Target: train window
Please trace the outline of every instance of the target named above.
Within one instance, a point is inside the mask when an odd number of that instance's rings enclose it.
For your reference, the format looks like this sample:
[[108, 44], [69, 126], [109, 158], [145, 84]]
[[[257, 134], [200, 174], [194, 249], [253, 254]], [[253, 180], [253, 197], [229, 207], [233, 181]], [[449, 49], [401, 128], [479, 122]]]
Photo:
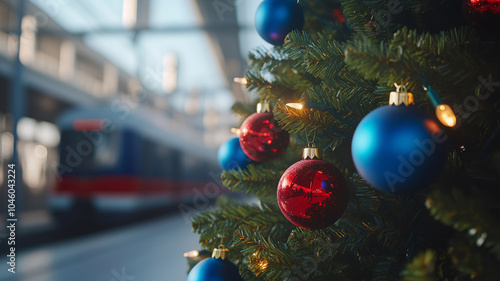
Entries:
[[182, 158], [182, 163], [183, 179], [193, 180], [198, 181], [206, 181], [210, 180], [210, 172], [216, 172], [217, 170], [204, 160], [197, 156], [193, 154], [184, 154]]
[[107, 173], [115, 171], [119, 172], [119, 162], [121, 142], [121, 133], [116, 131], [110, 133], [96, 132], [63, 131], [61, 135], [60, 156], [60, 163], [73, 169], [75, 174], [83, 175], [89, 173]]
[[142, 142], [142, 174], [145, 176], [160, 178], [165, 177], [170, 178], [174, 178], [176, 174], [178, 163], [175, 163], [175, 158], [176, 159], [174, 150], [166, 146], [150, 140], [145, 138]]

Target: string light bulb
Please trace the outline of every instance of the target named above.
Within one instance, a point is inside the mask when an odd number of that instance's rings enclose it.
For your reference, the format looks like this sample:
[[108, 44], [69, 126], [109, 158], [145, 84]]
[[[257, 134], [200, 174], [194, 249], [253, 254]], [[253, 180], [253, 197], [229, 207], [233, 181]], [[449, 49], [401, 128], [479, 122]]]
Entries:
[[266, 269], [267, 269], [269, 263], [265, 260], [261, 260], [257, 252], [254, 252], [252, 255], [252, 260], [262, 272], [263, 271]]
[[184, 257], [189, 258], [195, 257], [199, 256], [199, 251], [195, 250], [194, 250], [192, 251], [191, 251], [184, 253]]
[[296, 109], [302, 110], [304, 108], [304, 104], [302, 103], [288, 103], [285, 105]]
[[435, 110], [438, 120], [444, 125], [450, 127], [454, 127], [457, 121], [456, 116], [450, 106], [446, 104], [445, 105], [435, 89], [428, 85], [424, 85], [423, 87], [436, 110]]
[[456, 124], [457, 119], [453, 111], [449, 105], [445, 104], [441, 104], [436, 107], [436, 115], [439, 121], [444, 125], [450, 127], [454, 127]]
[[352, 127], [356, 127], [356, 124], [341, 116], [337, 110], [336, 108], [327, 105], [319, 102], [309, 101], [302, 101], [304, 102], [296, 103], [288, 103], [285, 105], [299, 110], [306, 109], [314, 109], [328, 112], [332, 115], [337, 119], [347, 125]]
[[262, 271], [266, 269], [267, 269], [268, 265], [268, 262], [264, 260], [260, 260], [262, 261], [259, 261], [257, 265]]
[[240, 136], [240, 134], [241, 130], [238, 128], [231, 128], [231, 132], [236, 135], [239, 136]]
[[248, 81], [246, 77], [236, 77], [232, 80], [236, 83], [243, 85], [247, 85], [248, 83]]

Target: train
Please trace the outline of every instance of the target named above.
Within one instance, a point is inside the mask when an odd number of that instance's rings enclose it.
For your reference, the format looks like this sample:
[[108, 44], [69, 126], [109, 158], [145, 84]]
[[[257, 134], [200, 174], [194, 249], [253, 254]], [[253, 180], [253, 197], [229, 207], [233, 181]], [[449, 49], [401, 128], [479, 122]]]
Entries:
[[203, 193], [203, 187], [217, 180], [216, 174], [220, 171], [214, 151], [203, 147], [201, 133], [189, 129], [154, 111], [105, 106], [96, 108], [76, 108], [68, 110], [59, 116], [57, 123], [60, 131], [59, 160], [57, 164], [57, 178], [55, 186], [51, 192], [48, 201], [49, 210], [57, 220], [76, 220], [86, 222], [116, 221], [140, 214], [174, 206], [183, 202], [188, 203], [192, 202], [198, 188]]

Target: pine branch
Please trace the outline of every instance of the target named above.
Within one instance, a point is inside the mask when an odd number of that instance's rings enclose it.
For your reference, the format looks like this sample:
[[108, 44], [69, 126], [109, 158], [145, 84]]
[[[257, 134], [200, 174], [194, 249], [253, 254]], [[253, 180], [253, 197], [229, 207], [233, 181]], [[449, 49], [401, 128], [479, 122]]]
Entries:
[[474, 237], [479, 245], [483, 245], [489, 248], [500, 262], [500, 232], [498, 228], [498, 221], [484, 206], [481, 199], [476, 197], [466, 196], [456, 187], [446, 192], [442, 190], [435, 190], [430, 193], [426, 202], [426, 207], [429, 209], [432, 216], [446, 225], [451, 226], [458, 231], [467, 231]]
[[254, 232], [246, 227], [244, 226], [238, 228], [235, 234], [235, 239], [237, 239], [235, 246], [244, 249], [240, 252], [246, 257], [243, 264], [248, 267], [255, 276], [260, 277], [264, 280], [285, 280], [290, 277], [291, 277], [293, 265], [300, 264], [300, 260], [297, 255], [289, 251], [284, 243], [277, 243], [271, 239], [267, 239], [259, 233]]
[[234, 113], [238, 115], [242, 123], [247, 117], [255, 112], [256, 104], [257, 103], [253, 103], [249, 105], [244, 104], [240, 102], [236, 102], [232, 107], [231, 109]]
[[287, 40], [284, 45], [284, 49], [294, 62], [294, 68], [301, 68], [315, 77], [322, 79], [330, 79], [334, 77], [345, 68], [344, 53], [345, 44], [336, 41], [331, 38], [329, 34], [317, 33], [313, 35], [303, 31], [293, 31], [288, 35]]
[[[346, 49], [346, 63], [353, 69], [360, 71], [366, 79], [378, 80], [381, 85], [391, 85], [396, 82], [411, 82], [420, 79], [423, 67], [419, 65], [417, 61], [410, 59], [405, 60], [399, 49], [393, 49], [382, 43], [378, 43], [364, 36], [359, 36], [349, 43]], [[409, 85], [409, 89], [416, 89], [421, 87], [421, 83], [417, 84], [414, 83]]]
[[[284, 102], [280, 101], [276, 105], [274, 112], [274, 117], [283, 128], [290, 133], [306, 135], [310, 132], [321, 132], [321, 134], [325, 134], [341, 140], [352, 134], [352, 129], [347, 130], [343, 124], [329, 113], [323, 111], [313, 110], [299, 110], [286, 106]], [[334, 128], [334, 123], [340, 128]]]
[[396, 1], [390, 0], [375, 0], [365, 1], [339, 0], [342, 4], [344, 14], [348, 20], [349, 24], [353, 27], [357, 34], [363, 34], [378, 41], [382, 41], [390, 39], [396, 30], [402, 26], [393, 19], [397, 17], [413, 19], [413, 21], [418, 21], [421, 16], [426, 14], [429, 9], [432, 9], [431, 0], [423, 0], [419, 1], [409, 0], [400, 0]]
[[381, 85], [391, 85], [395, 82], [402, 83], [408, 83], [408, 88], [420, 95], [424, 95], [422, 77], [426, 79], [433, 87], [446, 90], [440, 92], [447, 93], [446, 89], [453, 85], [453, 94], [462, 93], [463, 98], [470, 95], [477, 85], [477, 77], [499, 72], [480, 51], [480, 46], [475, 32], [469, 28], [456, 29], [433, 35], [427, 33], [419, 34], [414, 30], [403, 28], [396, 33], [391, 41], [387, 43], [378, 43], [365, 36], [359, 36], [349, 43], [346, 49], [346, 61], [351, 68], [359, 71], [367, 79], [377, 79]]
[[388, 254], [379, 257], [379, 261], [375, 267], [373, 275], [373, 280], [381, 281], [392, 280], [399, 280], [399, 276], [402, 269], [401, 265], [401, 261], [396, 257], [397, 254], [392, 253]]
[[496, 278], [500, 273], [500, 269], [498, 261], [493, 254], [489, 253], [486, 249], [478, 247], [475, 242], [464, 236], [459, 235], [450, 241], [449, 253], [454, 266], [456, 270], [466, 276], [470, 276], [474, 278], [474, 280], [492, 280], [492, 277]]
[[233, 191], [244, 191], [248, 194], [254, 193], [258, 196], [266, 196], [275, 195], [277, 186], [280, 178], [284, 170], [276, 170], [259, 165], [250, 164], [244, 169], [238, 168], [238, 170], [224, 170], [221, 177], [224, 185]]
[[[250, 71], [246, 73], [247, 83], [247, 89], [251, 91], [255, 89], [258, 93], [261, 100], [275, 100], [282, 99], [290, 102], [295, 101], [300, 97], [301, 91], [300, 89], [296, 88], [300, 84], [296, 83], [299, 81], [296, 76], [288, 78], [284, 78], [285, 75], [279, 77], [274, 80], [267, 80], [261, 72]], [[301, 86], [306, 88], [307, 86]]]
[[254, 71], [259, 71], [262, 69], [267, 69], [272, 73], [274, 69], [279, 68], [280, 63], [286, 63], [287, 54], [282, 51], [284, 50], [280, 48], [270, 49], [258, 48], [249, 53], [248, 57], [249, 61], [249, 70]]
[[[381, 103], [388, 102], [384, 97], [378, 97], [372, 94], [374, 90], [374, 86], [363, 87], [359, 85], [345, 88], [340, 88], [332, 87], [325, 82], [323, 86], [314, 86], [306, 90], [303, 95], [303, 100], [318, 102], [328, 106], [335, 110], [343, 119], [348, 120], [352, 123], [357, 124], [363, 117], [374, 109], [380, 106]], [[346, 124], [340, 123], [339, 126], [346, 128]], [[349, 131], [354, 131], [355, 128], [351, 127]]]
[[256, 232], [271, 238], [284, 241], [290, 232], [294, 227], [281, 213], [278, 209], [270, 205], [262, 204], [262, 208], [254, 205], [237, 204], [227, 200], [219, 203], [217, 210], [204, 211], [192, 218], [192, 224], [193, 231], [200, 234], [200, 244], [207, 249], [217, 248], [221, 243], [232, 249], [232, 255], [235, 261], [241, 260], [242, 256], [239, 254], [241, 249], [237, 249], [237, 241], [233, 236], [235, 230], [244, 225], [249, 231]]
[[406, 269], [402, 272], [401, 276], [404, 281], [433, 281], [438, 279], [435, 272], [436, 268], [436, 253], [431, 250], [427, 250], [414, 257], [412, 261], [406, 265]]
[[384, 208], [390, 210], [388, 212], [399, 211], [400, 206], [395, 195], [381, 192], [378, 191], [370, 185], [363, 179], [357, 174], [354, 174], [351, 179], [353, 186], [355, 197], [356, 202], [352, 204], [357, 206], [361, 213], [368, 211], [372, 214], [380, 213]]

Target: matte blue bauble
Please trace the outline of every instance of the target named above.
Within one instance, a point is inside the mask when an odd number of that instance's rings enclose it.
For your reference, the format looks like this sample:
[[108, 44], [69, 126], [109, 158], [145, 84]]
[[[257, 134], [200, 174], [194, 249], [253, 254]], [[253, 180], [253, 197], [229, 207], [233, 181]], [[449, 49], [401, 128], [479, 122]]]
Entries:
[[237, 167], [244, 168], [249, 164], [253, 162], [244, 152], [241, 148], [239, 138], [235, 137], [223, 143], [220, 147], [218, 151], [218, 160], [221, 167], [226, 170], [237, 169]]
[[265, 0], [258, 6], [255, 16], [255, 24], [257, 31], [262, 38], [269, 43], [275, 45], [282, 45], [287, 34], [296, 29], [301, 30], [304, 24], [304, 13], [302, 7], [298, 4], [296, 0]]
[[444, 166], [447, 155], [446, 142], [447, 136], [437, 123], [426, 114], [414, 106], [391, 106], [387, 105], [379, 108], [366, 115], [356, 128], [352, 142], [352, 155], [354, 163], [360, 175], [369, 183], [380, 191], [392, 193], [411, 193], [425, 187], [435, 180]]
[[228, 260], [217, 259], [213, 258], [208, 258], [201, 261], [193, 267], [188, 276], [186, 281], [244, 281], [239, 274], [239, 270], [238, 267]]

